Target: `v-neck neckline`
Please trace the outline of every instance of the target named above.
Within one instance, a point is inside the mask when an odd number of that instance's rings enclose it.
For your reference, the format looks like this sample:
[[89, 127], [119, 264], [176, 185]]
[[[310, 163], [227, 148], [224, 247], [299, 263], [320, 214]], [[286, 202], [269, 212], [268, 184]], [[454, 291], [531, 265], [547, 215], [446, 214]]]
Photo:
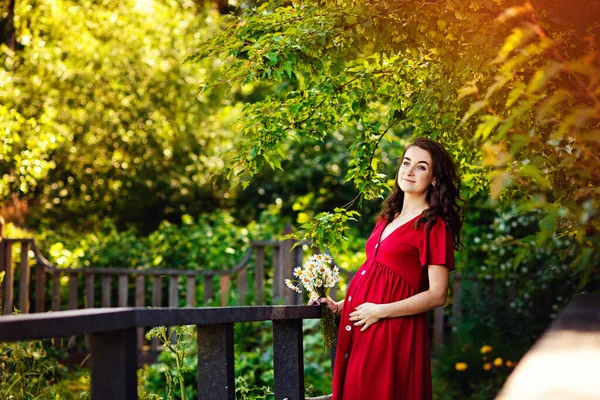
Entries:
[[389, 222], [384, 224], [379, 236], [379, 240], [377, 244], [378, 248], [381, 244], [383, 242], [389, 238], [391, 236], [398, 230], [422, 215], [422, 212], [417, 215], [416, 216], [400, 225], [393, 230], [384, 238], [382, 238], [383, 233], [389, 224]]

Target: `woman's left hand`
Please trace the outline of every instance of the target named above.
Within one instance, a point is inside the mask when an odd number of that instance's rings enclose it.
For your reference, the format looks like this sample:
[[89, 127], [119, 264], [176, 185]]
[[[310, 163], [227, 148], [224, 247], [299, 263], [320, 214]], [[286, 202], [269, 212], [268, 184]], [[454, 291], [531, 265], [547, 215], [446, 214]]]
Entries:
[[356, 307], [355, 311], [349, 314], [350, 318], [350, 321], [355, 321], [354, 326], [363, 326], [361, 332], [366, 330], [369, 327], [377, 322], [382, 318], [381, 311], [381, 305], [372, 303], [364, 303]]

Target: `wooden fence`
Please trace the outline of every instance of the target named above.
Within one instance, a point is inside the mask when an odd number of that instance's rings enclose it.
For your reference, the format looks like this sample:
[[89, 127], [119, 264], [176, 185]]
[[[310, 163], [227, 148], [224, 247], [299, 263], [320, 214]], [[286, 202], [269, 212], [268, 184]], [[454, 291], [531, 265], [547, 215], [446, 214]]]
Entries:
[[[43, 255], [33, 239], [19, 239], [0, 237], [0, 273], [4, 271], [5, 275], [0, 294], [0, 314], [11, 314], [16, 307], [23, 314], [84, 308], [109, 307], [179, 307], [283, 304], [290, 305], [300, 305], [303, 301], [302, 296], [286, 288], [283, 279], [292, 278], [293, 268], [302, 264], [305, 254], [304, 245], [293, 248], [294, 240], [276, 241], [252, 241], [246, 253], [238, 264], [228, 269], [218, 270], [201, 269], [197, 270], [108, 268], [59, 268], [51, 264]], [[450, 329], [449, 320], [445, 318], [443, 306], [433, 310], [432, 338], [434, 346], [442, 348], [446, 332]], [[451, 312], [454, 318], [459, 318], [462, 312], [461, 285], [465, 279], [472, 280], [476, 278], [454, 276], [452, 285], [453, 301]], [[340, 269], [348, 284], [355, 272]], [[138, 345], [143, 345], [143, 333], [140, 329], [138, 333]], [[337, 298], [337, 285], [330, 292], [331, 298]], [[267, 279], [272, 279], [271, 291], [267, 292]], [[253, 287], [253, 299], [249, 299], [249, 284]], [[152, 350], [157, 350], [157, 340], [152, 341]], [[19, 254], [18, 261], [13, 260], [13, 253]], [[15, 291], [18, 287], [18, 299], [15, 298]], [[35, 260], [34, 267], [30, 263], [31, 259]], [[82, 303], [79, 294], [84, 294]]]
[[[98, 268], [59, 268], [53, 265], [42, 255], [33, 239], [17, 239], [3, 238], [0, 244], [0, 271], [5, 271], [5, 278], [3, 302], [3, 314], [10, 314], [16, 306], [21, 313], [56, 311], [63, 309], [77, 309], [80, 290], [85, 294], [86, 308], [100, 307], [125, 307], [129, 305], [158, 307], [162, 306], [177, 307], [182, 306], [180, 287], [185, 287], [185, 306], [196, 306], [199, 285], [202, 289], [204, 305], [211, 305], [214, 297], [213, 283], [218, 282], [219, 304], [223, 306], [229, 305], [234, 285], [238, 306], [247, 304], [248, 286], [248, 273], [251, 268], [254, 279], [255, 304], [263, 304], [265, 300], [265, 256], [270, 252], [274, 269], [272, 301], [295, 305], [299, 300], [292, 291], [284, 290], [283, 277], [290, 275], [293, 261], [302, 256], [301, 249], [288, 250], [292, 246], [285, 242], [267, 241], [254, 241], [239, 264], [227, 270], [215, 270], [137, 269], [112, 267]], [[12, 259], [14, 244], [20, 247], [20, 261], [18, 265], [18, 303], [15, 303], [14, 292], [15, 266]], [[68, 304], [61, 304], [61, 279], [68, 278]], [[145, 304], [147, 283], [151, 284], [151, 303]], [[36, 262], [34, 277], [30, 263], [30, 250]], [[162, 284], [168, 282], [167, 298], [163, 298]], [[99, 279], [101, 284], [100, 297], [97, 296], [95, 283]], [[50, 284], [50, 302], [46, 297], [48, 280]], [[249, 261], [252, 255], [256, 256], [254, 265], [250, 268]], [[135, 282], [135, 295], [131, 296], [131, 282]], [[135, 304], [128, 304], [133, 297]], [[33, 278], [35, 285], [30, 285]]]

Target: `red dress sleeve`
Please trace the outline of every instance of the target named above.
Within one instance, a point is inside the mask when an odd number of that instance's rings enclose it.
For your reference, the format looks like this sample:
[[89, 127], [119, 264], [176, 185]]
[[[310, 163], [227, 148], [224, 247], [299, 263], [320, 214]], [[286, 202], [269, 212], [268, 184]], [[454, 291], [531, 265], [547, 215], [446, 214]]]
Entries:
[[440, 219], [426, 232], [421, 241], [419, 249], [421, 266], [432, 265], [443, 265], [451, 270], [455, 270], [454, 259], [454, 244], [452, 232], [443, 220]]

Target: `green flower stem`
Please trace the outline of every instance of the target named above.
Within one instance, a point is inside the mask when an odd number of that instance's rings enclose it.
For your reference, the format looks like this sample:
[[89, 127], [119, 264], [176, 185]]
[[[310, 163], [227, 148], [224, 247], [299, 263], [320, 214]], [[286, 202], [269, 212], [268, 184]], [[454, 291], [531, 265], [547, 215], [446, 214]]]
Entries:
[[[323, 338], [326, 350], [331, 350], [335, 343], [335, 334], [336, 330], [335, 317], [334, 315], [328, 307], [326, 303], [321, 305], [322, 313], [321, 322], [319, 328]], [[327, 292], [326, 288], [319, 288], [317, 291], [320, 297], [327, 297]]]

